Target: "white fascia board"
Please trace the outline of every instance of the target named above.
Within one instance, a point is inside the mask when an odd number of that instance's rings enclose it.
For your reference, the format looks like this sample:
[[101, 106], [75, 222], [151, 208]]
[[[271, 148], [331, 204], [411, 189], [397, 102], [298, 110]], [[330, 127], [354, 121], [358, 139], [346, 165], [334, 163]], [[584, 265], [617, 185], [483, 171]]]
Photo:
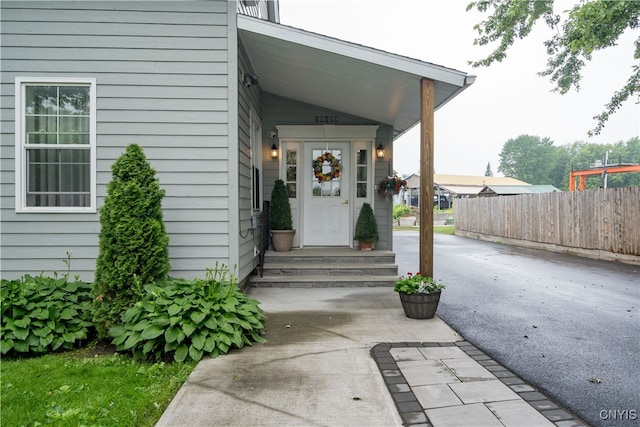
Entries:
[[278, 137], [282, 139], [291, 138], [298, 138], [309, 139], [313, 138], [330, 139], [347, 139], [362, 138], [375, 139], [379, 125], [342, 125], [338, 126], [334, 125], [274, 125], [278, 131]]
[[433, 64], [360, 45], [295, 28], [269, 22], [238, 14], [238, 29], [321, 50], [386, 67], [418, 76], [455, 85], [462, 88], [465, 84], [466, 73]]

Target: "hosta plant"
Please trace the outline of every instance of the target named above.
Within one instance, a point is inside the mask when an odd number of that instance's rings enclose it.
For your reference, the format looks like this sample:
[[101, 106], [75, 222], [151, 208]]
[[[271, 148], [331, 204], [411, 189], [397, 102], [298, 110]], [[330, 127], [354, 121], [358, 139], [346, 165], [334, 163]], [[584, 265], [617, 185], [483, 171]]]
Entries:
[[79, 280], [69, 281], [67, 276], [57, 277], [46, 277], [42, 275], [34, 277], [27, 275], [18, 280], [1, 280], [1, 294], [0, 298], [2, 318], [0, 324], [0, 346], [2, 355], [21, 354], [39, 354], [59, 350], [71, 349], [89, 336], [93, 328], [90, 311], [92, 286]]
[[205, 280], [197, 279], [193, 280], [171, 279], [145, 286], [145, 293], [142, 300], [126, 311], [122, 318], [122, 323], [111, 328], [109, 332], [118, 351], [127, 351], [132, 353], [135, 359], [156, 360], [172, 356], [175, 361], [180, 362], [187, 360], [199, 361], [204, 355], [216, 356], [227, 353], [231, 347], [240, 348], [253, 342], [264, 342], [262, 335], [264, 328], [264, 314], [257, 301], [249, 298], [239, 290], [234, 278], [224, 266], [220, 267], [216, 266], [215, 270], [208, 270]]

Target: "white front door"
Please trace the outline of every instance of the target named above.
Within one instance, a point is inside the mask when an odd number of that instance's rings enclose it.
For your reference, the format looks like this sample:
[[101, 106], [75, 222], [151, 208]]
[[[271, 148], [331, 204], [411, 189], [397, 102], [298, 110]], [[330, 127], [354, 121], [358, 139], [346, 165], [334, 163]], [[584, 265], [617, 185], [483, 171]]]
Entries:
[[303, 246], [350, 246], [352, 240], [350, 220], [351, 213], [350, 168], [350, 142], [310, 142], [304, 144], [303, 167], [304, 221]]

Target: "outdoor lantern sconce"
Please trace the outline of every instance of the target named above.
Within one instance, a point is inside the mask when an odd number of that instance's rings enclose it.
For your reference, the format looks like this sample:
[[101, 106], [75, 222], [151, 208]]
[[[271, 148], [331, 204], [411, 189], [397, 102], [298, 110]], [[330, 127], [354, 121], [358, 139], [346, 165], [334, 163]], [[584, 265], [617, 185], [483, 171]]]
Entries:
[[379, 144], [376, 149], [376, 156], [381, 159], [385, 157], [385, 150], [382, 144]]
[[260, 78], [256, 75], [248, 72], [241, 71], [241, 80], [244, 85], [248, 88], [257, 84], [259, 79]]
[[269, 138], [273, 141], [272, 145], [270, 149], [270, 155], [272, 159], [277, 159], [279, 154], [278, 146], [276, 145], [275, 141], [277, 137], [277, 131], [273, 130], [269, 132]]

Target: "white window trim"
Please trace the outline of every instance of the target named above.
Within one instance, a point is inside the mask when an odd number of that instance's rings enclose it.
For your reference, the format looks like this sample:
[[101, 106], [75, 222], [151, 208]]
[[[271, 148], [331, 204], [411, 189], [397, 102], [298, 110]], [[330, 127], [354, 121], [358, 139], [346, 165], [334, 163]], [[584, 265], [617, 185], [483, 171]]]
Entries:
[[[263, 189], [264, 185], [263, 180], [263, 150], [264, 148], [262, 142], [262, 122], [252, 106], [250, 109], [250, 149], [251, 156], [250, 160], [251, 174], [251, 204], [252, 214], [258, 214], [262, 212], [262, 206], [264, 198], [263, 193]], [[258, 207], [254, 207], [253, 203], [256, 185], [258, 185]], [[256, 184], [254, 177], [254, 167], [258, 168], [259, 182]]]
[[[96, 78], [43, 77], [15, 77], [15, 209], [17, 213], [97, 213], [96, 202], [97, 198], [96, 189], [96, 167], [97, 163], [96, 154]], [[26, 92], [25, 87], [29, 83], [42, 84], [88, 84], [90, 88], [90, 187], [90, 207], [55, 207], [51, 206], [41, 207], [26, 207], [26, 172], [27, 172], [24, 143], [26, 139], [23, 123], [24, 117], [24, 109], [23, 104]]]

